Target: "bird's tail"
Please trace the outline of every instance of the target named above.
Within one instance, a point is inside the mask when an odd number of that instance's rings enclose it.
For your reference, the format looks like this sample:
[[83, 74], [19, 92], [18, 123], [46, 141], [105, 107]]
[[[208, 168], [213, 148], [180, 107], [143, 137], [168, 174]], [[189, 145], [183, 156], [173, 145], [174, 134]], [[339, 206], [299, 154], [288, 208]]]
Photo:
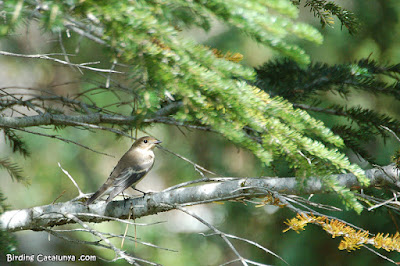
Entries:
[[103, 186], [99, 188], [98, 191], [97, 191], [87, 200], [85, 204], [88, 205], [92, 203], [98, 198], [104, 194], [105, 194], [109, 187], [109, 185], [106, 181], [106, 183], [102, 185]]
[[108, 203], [112, 201], [117, 195], [124, 191], [127, 187], [125, 186], [115, 186], [117, 187], [113, 187], [113, 188], [110, 192], [110, 194], [106, 201], [106, 203]]

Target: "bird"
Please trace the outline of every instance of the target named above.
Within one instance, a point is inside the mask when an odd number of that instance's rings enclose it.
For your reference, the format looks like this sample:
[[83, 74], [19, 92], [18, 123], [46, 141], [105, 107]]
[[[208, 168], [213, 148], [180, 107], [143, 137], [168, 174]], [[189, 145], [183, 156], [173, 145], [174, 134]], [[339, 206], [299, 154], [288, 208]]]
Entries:
[[[86, 201], [86, 205], [93, 203], [98, 198], [105, 194], [110, 194], [106, 200], [106, 204], [110, 202], [119, 194], [131, 186], [131, 187], [136, 190], [135, 185], [153, 168], [155, 157], [153, 150], [161, 141], [149, 136], [145, 136], [136, 140], [131, 147], [121, 158], [113, 170], [108, 178], [102, 186]], [[139, 191], [145, 194], [143, 191], [137, 190]]]

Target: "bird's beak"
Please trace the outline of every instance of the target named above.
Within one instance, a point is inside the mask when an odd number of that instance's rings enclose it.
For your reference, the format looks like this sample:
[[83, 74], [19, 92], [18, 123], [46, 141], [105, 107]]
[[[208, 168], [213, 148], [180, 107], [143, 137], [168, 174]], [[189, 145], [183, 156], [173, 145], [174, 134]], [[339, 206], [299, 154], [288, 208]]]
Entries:
[[161, 142], [163, 141], [158, 140], [157, 140], [152, 143], [157, 144], [163, 143]]

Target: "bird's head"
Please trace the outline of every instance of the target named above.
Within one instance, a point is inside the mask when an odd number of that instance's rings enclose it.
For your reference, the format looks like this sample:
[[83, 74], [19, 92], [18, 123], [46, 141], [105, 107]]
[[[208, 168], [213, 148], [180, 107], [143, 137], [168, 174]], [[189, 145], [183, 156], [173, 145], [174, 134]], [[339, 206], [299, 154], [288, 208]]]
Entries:
[[136, 140], [133, 145], [134, 148], [138, 148], [146, 150], [150, 150], [154, 149], [157, 144], [161, 143], [161, 141], [154, 138], [154, 137], [149, 136], [145, 136]]

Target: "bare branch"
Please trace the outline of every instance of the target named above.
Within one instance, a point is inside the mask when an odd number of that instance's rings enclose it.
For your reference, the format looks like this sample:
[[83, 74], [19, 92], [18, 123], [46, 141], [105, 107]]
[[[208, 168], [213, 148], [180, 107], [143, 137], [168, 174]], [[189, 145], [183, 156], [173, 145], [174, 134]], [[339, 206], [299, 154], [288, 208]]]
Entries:
[[394, 131], [387, 127], [382, 125], [380, 125], [380, 127], [386, 130], [392, 134], [397, 140], [398, 141], [400, 142], [400, 139]]
[[210, 174], [214, 175], [218, 175], [217, 174], [195, 163], [188, 159], [183, 156], [169, 150], [161, 146], [156, 146], [160, 149], [167, 152], [172, 154], [185, 161], [191, 164], [196, 168], [194, 169], [198, 169]]
[[191, 216], [196, 219], [209, 228], [223, 239], [229, 247], [235, 254], [238, 258], [238, 259], [242, 264], [243, 265], [247, 266], [248, 265], [246, 261], [240, 254], [237, 250], [229, 240], [225, 234], [209, 223], [207, 222], [202, 218], [194, 213], [183, 208], [179, 206], [175, 206], [175, 208]]
[[69, 172], [62, 168], [61, 164], [58, 161], [58, 165], [65, 175], [69, 176], [68, 177], [77, 189], [79, 194], [79, 196], [80, 198], [83, 194], [84, 196], [84, 194], [79, 187], [77, 183], [74, 179], [69, 173]]
[[382, 254], [381, 254], [373, 249], [364, 244], [362, 246], [368, 250], [376, 255], [377, 255], [382, 258], [390, 262], [395, 265], [398, 265], [398, 262], [395, 261], [390, 259], [390, 258], [387, 257]]
[[229, 238], [240, 240], [244, 242], [246, 242], [261, 249], [262, 250], [276, 257], [281, 260], [286, 264], [289, 265], [284, 259], [275, 253], [271, 251], [257, 243], [253, 241], [239, 237], [232, 235], [228, 234], [224, 234]]
[[71, 143], [93, 152], [111, 157], [115, 158], [113, 157], [115, 156], [106, 153], [95, 150], [87, 146], [69, 139], [63, 138], [59, 136], [55, 135], [48, 134], [32, 131], [26, 129], [20, 128], [13, 128], [13, 129], [28, 133], [41, 136], [57, 139], [67, 143]]
[[[1, 228], [9, 231], [32, 230], [42, 230], [39, 228], [71, 223], [71, 219], [67, 219], [59, 213], [62, 212], [67, 212], [75, 215], [84, 222], [99, 222], [108, 221], [114, 218], [125, 219], [129, 216], [130, 206], [133, 206], [133, 217], [137, 218], [171, 210], [175, 206], [189, 206], [203, 203], [227, 200], [231, 200], [256, 197], [269, 195], [271, 193], [282, 193], [300, 195], [300, 194], [325, 193], [329, 191], [318, 178], [310, 178], [303, 188], [299, 188], [296, 178], [244, 178], [215, 183], [180, 188], [169, 191], [168, 190], [157, 193], [148, 193], [143, 197], [135, 198], [123, 201], [115, 201], [107, 204], [103, 201], [87, 206], [82, 203], [74, 201], [49, 205], [34, 207], [29, 209], [15, 210], [3, 213], [0, 217]], [[399, 178], [399, 174], [396, 168], [392, 164], [381, 168], [370, 169], [365, 172], [366, 176], [370, 181], [370, 186], [374, 186], [378, 184], [388, 184], [397, 185]], [[338, 183], [343, 186], [350, 188], [356, 186], [362, 187], [355, 176], [350, 173], [337, 175]], [[302, 212], [302, 210], [293, 206], [292, 207], [295, 212]], [[88, 216], [89, 213], [98, 215], [98, 217], [92, 215]]]
[[124, 72], [117, 71], [109, 69], [105, 69], [97, 68], [86, 66], [86, 64], [85, 63], [77, 64], [71, 63], [66, 61], [51, 57], [45, 54], [37, 54], [33, 55], [19, 54], [3, 51], [0, 51], [0, 55], [18, 57], [34, 59], [42, 59], [56, 62], [61, 64], [70, 66], [89, 70], [97, 72], [113, 73], [124, 74]]
[[[81, 244], [85, 244], [97, 246], [110, 249], [110, 247], [106, 245], [99, 243], [101, 241], [87, 241], [75, 239], [66, 236], [60, 233], [80, 232], [89, 233], [91, 233], [90, 230], [85, 229], [85, 228], [65, 229], [54, 229], [42, 227], [43, 231], [44, 231], [48, 232], [57, 237], [68, 241], [77, 243]], [[121, 238], [125, 237], [129, 240], [133, 242], [136, 242], [145, 246], [147, 246], [155, 248], [172, 252], [178, 252], [177, 250], [169, 249], [171, 248], [161, 247], [151, 243], [138, 240], [136, 237], [128, 235], [124, 236], [106, 232], [102, 232], [103, 235], [109, 238]], [[150, 225], [152, 224], [147, 224]]]
[[98, 237], [104, 241], [115, 253], [118, 256], [113, 260], [123, 259], [130, 263], [131, 264], [136, 263], [136, 261], [140, 261], [148, 263], [152, 265], [158, 265], [155, 263], [153, 263], [149, 261], [133, 257], [127, 254], [127, 253], [116, 247], [101, 233], [91, 228], [86, 224], [81, 221], [80, 219], [73, 215], [72, 214], [63, 212], [62, 215], [69, 219], [70, 219], [79, 224], [84, 228], [94, 235]]
[[15, 128], [20, 127], [27, 127], [45, 125], [56, 125], [75, 126], [77, 121], [79, 123], [97, 124], [106, 123], [122, 125], [131, 125], [135, 121], [136, 117], [134, 116], [112, 115], [96, 113], [83, 115], [71, 115], [57, 114], [44, 113], [46, 114], [26, 117], [4, 117], [0, 116], [0, 127], [11, 127]]

